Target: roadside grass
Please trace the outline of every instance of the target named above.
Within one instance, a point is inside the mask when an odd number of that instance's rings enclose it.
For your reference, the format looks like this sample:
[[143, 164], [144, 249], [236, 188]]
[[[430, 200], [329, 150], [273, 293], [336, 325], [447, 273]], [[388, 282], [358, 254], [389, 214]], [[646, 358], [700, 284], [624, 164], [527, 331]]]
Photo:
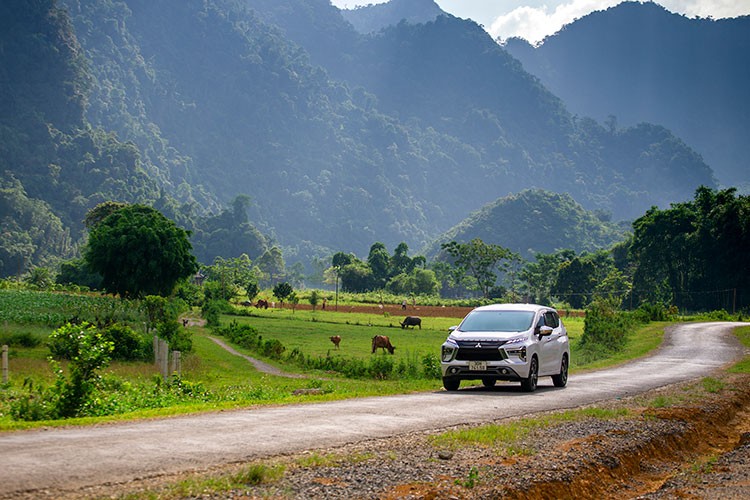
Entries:
[[286, 471], [286, 467], [281, 464], [254, 463], [242, 467], [238, 470], [227, 474], [201, 475], [178, 481], [161, 488], [116, 496], [120, 500], [141, 500], [145, 499], [162, 500], [189, 498], [197, 498], [212, 494], [275, 482], [282, 478]]
[[580, 318], [580, 335], [577, 331], [571, 335], [571, 371], [586, 370], [595, 370], [618, 365], [628, 361], [648, 355], [660, 346], [664, 335], [664, 329], [673, 323], [667, 322], [652, 322], [639, 328], [628, 336], [628, 341], [622, 350], [605, 355], [607, 356], [592, 360], [577, 358], [576, 353], [580, 352], [579, 344], [583, 329], [583, 320]]
[[530, 455], [536, 452], [519, 445], [525, 437], [534, 431], [567, 422], [588, 419], [601, 419], [605, 420], [631, 417], [631, 412], [625, 408], [608, 409], [593, 407], [587, 408], [568, 410], [557, 413], [544, 414], [512, 421], [505, 424], [491, 424], [449, 431], [431, 436], [428, 440], [433, 447], [440, 449], [454, 450], [471, 446], [479, 446], [496, 450], [498, 454], [506, 455]]
[[[727, 370], [731, 373], [750, 373], [750, 355], [745, 355], [743, 359]], [[735, 334], [746, 349], [750, 349], [750, 326], [743, 326], [735, 329]]]

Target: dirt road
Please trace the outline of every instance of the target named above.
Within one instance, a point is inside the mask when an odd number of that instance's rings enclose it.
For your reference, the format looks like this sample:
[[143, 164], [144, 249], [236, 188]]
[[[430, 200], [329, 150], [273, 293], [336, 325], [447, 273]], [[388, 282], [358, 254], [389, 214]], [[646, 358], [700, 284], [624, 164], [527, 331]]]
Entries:
[[214, 466], [251, 460], [257, 458], [463, 424], [478, 423], [554, 409], [575, 407], [608, 399], [624, 397], [658, 387], [707, 375], [740, 357], [744, 352], [730, 332], [739, 323], [707, 323], [675, 326], [666, 333], [664, 346], [655, 355], [617, 368], [571, 376], [567, 388], [555, 389], [548, 378], [540, 380], [539, 390], [531, 394], [521, 392], [517, 384], [498, 386], [492, 389], [468, 388], [454, 393], [436, 392], [315, 404], [241, 410], [146, 421], [73, 428], [26, 431], [1, 434], [0, 498], [11, 498], [25, 493], [73, 490], [88, 486], [118, 483], [184, 471], [205, 470]]

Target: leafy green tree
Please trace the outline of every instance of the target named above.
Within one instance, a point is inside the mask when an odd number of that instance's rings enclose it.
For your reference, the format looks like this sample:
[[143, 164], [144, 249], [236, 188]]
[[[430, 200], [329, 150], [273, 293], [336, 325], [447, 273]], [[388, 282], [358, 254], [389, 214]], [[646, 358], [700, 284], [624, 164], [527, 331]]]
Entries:
[[274, 286], [273, 291], [273, 295], [278, 298], [281, 303], [282, 308], [284, 302], [287, 298], [291, 297], [294, 292], [293, 288], [290, 283], [285, 282], [281, 282]]
[[604, 281], [610, 273], [616, 269], [611, 256], [606, 250], [593, 253], [585, 253], [561, 264], [558, 270], [557, 279], [552, 289], [552, 294], [567, 301], [574, 308], [581, 309], [592, 300], [593, 294], [598, 284]]
[[423, 269], [414, 269], [409, 273], [402, 273], [392, 278], [388, 284], [387, 289], [393, 293], [400, 295], [404, 294], [427, 295], [438, 295], [440, 288], [440, 284], [433, 270]]
[[87, 265], [84, 259], [75, 259], [61, 263], [59, 272], [55, 281], [60, 284], [73, 284], [87, 287], [91, 289], [100, 289], [102, 280], [101, 275], [90, 270]]
[[25, 282], [39, 289], [43, 290], [47, 289], [55, 282], [53, 274], [49, 268], [43, 267], [33, 267], [30, 271], [27, 276], [23, 277]]
[[286, 274], [284, 261], [281, 249], [277, 246], [273, 246], [262, 254], [256, 261], [257, 266], [265, 276], [268, 283], [271, 284], [277, 284], [284, 278]]
[[104, 287], [108, 292], [126, 297], [141, 297], [147, 295], [169, 295], [178, 281], [195, 273], [198, 267], [188, 239], [189, 234], [152, 208], [141, 205], [129, 205], [112, 213], [95, 226], [90, 234], [84, 257], [89, 268], [102, 275]]
[[[230, 300], [240, 294], [248, 291], [249, 287], [254, 284], [257, 288], [259, 270], [253, 266], [252, 262], [247, 254], [243, 254], [237, 258], [226, 259], [221, 257], [215, 257], [213, 264], [202, 268], [207, 280], [205, 284], [207, 296], [211, 299]], [[253, 296], [257, 295], [257, 290]]]
[[359, 293], [374, 290], [372, 269], [365, 263], [359, 260], [346, 265], [340, 270], [339, 275], [341, 279], [341, 286], [344, 291], [355, 293]]
[[535, 253], [535, 262], [527, 262], [520, 271], [521, 289], [531, 302], [546, 304], [551, 303], [552, 297], [552, 290], [557, 280], [560, 266], [575, 256], [574, 251], [566, 250], [551, 254]]
[[498, 245], [484, 243], [481, 239], [476, 238], [467, 243], [458, 243], [454, 241], [442, 244], [441, 248], [454, 259], [454, 266], [472, 276], [476, 281], [478, 287], [485, 298], [489, 297], [489, 290], [497, 280], [496, 271], [502, 266], [503, 261], [512, 258], [512, 253], [508, 249]]
[[376, 241], [371, 247], [368, 256], [367, 262], [372, 274], [372, 286], [376, 289], [380, 289], [384, 287], [389, 277], [390, 269], [390, 256], [384, 244]]
[[318, 291], [316, 290], [312, 290], [311, 292], [308, 300], [312, 307], [312, 308], [314, 312], [317, 306], [320, 301], [320, 295]]
[[[750, 196], [738, 196], [734, 188], [718, 191], [703, 187], [697, 189], [694, 201], [674, 204], [664, 210], [653, 207], [633, 223], [634, 234], [630, 254], [635, 270], [633, 277], [634, 294], [637, 301], [665, 305], [669, 302], [681, 308], [734, 310], [748, 305], [750, 294], [750, 270], [746, 261], [747, 249], [750, 245]], [[728, 299], [716, 300], [722, 290], [732, 291]]]

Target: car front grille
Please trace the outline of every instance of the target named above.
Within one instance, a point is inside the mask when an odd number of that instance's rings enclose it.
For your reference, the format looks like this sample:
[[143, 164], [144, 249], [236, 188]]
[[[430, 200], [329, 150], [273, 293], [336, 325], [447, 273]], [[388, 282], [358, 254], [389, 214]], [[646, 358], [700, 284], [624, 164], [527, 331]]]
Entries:
[[506, 341], [468, 340], [457, 341], [459, 348], [455, 359], [465, 361], [498, 361], [506, 359], [505, 352], [499, 349]]

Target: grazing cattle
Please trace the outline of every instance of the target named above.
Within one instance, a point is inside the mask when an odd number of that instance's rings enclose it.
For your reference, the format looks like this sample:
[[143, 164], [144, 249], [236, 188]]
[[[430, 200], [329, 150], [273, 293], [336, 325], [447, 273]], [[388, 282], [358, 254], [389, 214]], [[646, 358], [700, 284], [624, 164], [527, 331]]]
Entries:
[[256, 304], [256, 307], [259, 308], [268, 309], [269, 305], [268, 301], [267, 300], [259, 299]]
[[376, 353], [375, 352], [377, 348], [382, 348], [385, 353], [386, 348], [390, 354], [394, 354], [395, 347], [391, 343], [387, 336], [375, 335], [372, 340], [372, 353]]
[[412, 316], [406, 316], [403, 322], [399, 322], [402, 328], [403, 329], [408, 326], [409, 326], [413, 327], [418, 325], [421, 330], [421, 319], [420, 317]]
[[248, 307], [252, 306], [252, 302], [248, 301], [243, 301], [239, 304], [244, 307]]
[[341, 340], [341, 337], [338, 335], [334, 336], [331, 336], [330, 339], [333, 344], [334, 344], [336, 349], [339, 349], [339, 344]]

